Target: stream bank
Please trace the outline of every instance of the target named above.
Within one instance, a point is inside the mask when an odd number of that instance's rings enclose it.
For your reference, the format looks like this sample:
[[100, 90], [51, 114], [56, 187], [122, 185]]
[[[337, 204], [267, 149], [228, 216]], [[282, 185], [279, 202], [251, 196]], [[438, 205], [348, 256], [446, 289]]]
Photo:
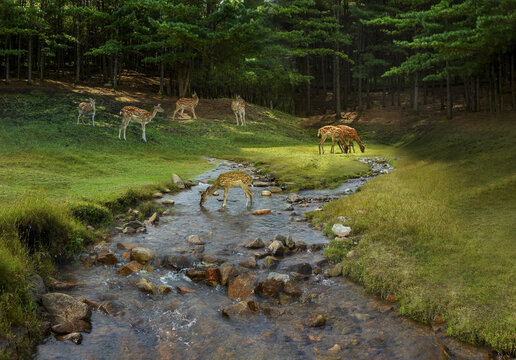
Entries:
[[[304, 212], [315, 210], [331, 199], [351, 194], [369, 178], [352, 179], [335, 190], [305, 191], [288, 195], [278, 191], [276, 184], [267, 184], [272, 178], [256, 179], [267, 186], [253, 188], [254, 204], [250, 210], [244, 209], [245, 199], [240, 189], [230, 190], [226, 212], [219, 212], [222, 196], [210, 198], [203, 208], [199, 208], [199, 191], [207, 187], [206, 182], [229, 170], [240, 169], [250, 171], [243, 165], [224, 161], [197, 178], [198, 184], [190, 189], [174, 195], [166, 195], [163, 200], [174, 200], [170, 215], [160, 218], [158, 226], [147, 225], [145, 231], [116, 235], [109, 244], [98, 247], [83, 257], [84, 262], [70, 264], [60, 269], [64, 279], [79, 284], [64, 292], [77, 299], [85, 299], [94, 308], [91, 312], [91, 330], [82, 333], [81, 345], [49, 337], [38, 349], [36, 359], [269, 359], [338, 359], [342, 358], [401, 359], [488, 359], [488, 352], [436, 334], [435, 330], [399, 316], [395, 304], [379, 301], [365, 294], [362, 288], [340, 277], [327, 278], [322, 274], [333, 267], [322, 254], [329, 240], [305, 221]], [[153, 255], [147, 260], [133, 253], [133, 261], [146, 263], [146, 268], [124, 276], [121, 269], [129, 264], [135, 247], [149, 249]], [[91, 264], [88, 259], [97, 259], [101, 252], [117, 264], [109, 265]], [[270, 214], [260, 216], [252, 215], [256, 209], [272, 209]], [[155, 289], [151, 293], [138, 290], [137, 283], [145, 290], [147, 282]], [[262, 190], [273, 190], [270, 196], [261, 196]], [[378, 164], [378, 174], [389, 168]]]

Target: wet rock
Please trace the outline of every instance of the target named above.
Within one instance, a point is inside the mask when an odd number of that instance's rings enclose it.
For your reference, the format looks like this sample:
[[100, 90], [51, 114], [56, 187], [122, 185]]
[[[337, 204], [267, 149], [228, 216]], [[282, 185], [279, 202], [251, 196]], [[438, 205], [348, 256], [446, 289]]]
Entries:
[[220, 281], [221, 285], [225, 286], [239, 275], [239, 271], [230, 263], [223, 263], [219, 268], [220, 277]]
[[290, 275], [293, 280], [298, 281], [305, 281], [309, 279], [310, 277], [309, 275], [297, 273], [298, 272], [290, 272]]
[[336, 236], [340, 237], [344, 237], [348, 236], [351, 232], [351, 228], [347, 226], [345, 226], [339, 223], [337, 223], [332, 226], [332, 231]]
[[365, 321], [365, 320], [369, 319], [369, 314], [359, 313], [355, 313], [354, 315], [357, 319], [361, 321]]
[[336, 344], [334, 346], [327, 350], [333, 353], [337, 353], [341, 351], [341, 349], [340, 345]]
[[376, 309], [377, 310], [382, 313], [387, 312], [393, 309], [394, 307], [394, 305], [388, 304], [381, 304], [377, 306]]
[[193, 254], [201, 254], [203, 253], [205, 249], [204, 245], [197, 245], [196, 246], [195, 245], [191, 251]]
[[118, 263], [118, 260], [116, 256], [111, 250], [107, 248], [102, 248], [104, 249], [101, 249], [97, 255], [97, 256], [96, 260], [98, 264], [107, 265], [114, 265]]
[[174, 205], [175, 203], [175, 201], [171, 199], [166, 199], [168, 200], [164, 200], [163, 199], [162, 204], [167, 205]]
[[307, 246], [305, 242], [300, 240], [296, 241], [295, 242], [295, 248], [301, 251], [303, 251], [307, 250]]
[[157, 285], [157, 289], [158, 293], [164, 295], [170, 293], [172, 289], [171, 288], [170, 286], [164, 285]]
[[42, 296], [42, 303], [46, 310], [53, 318], [56, 323], [60, 323], [73, 322], [77, 320], [84, 320], [89, 321], [91, 317], [91, 309], [84, 303], [75, 299], [69, 295], [61, 293], [48, 293]]
[[271, 213], [271, 209], [258, 209], [260, 210], [256, 210], [251, 214], [256, 215], [265, 215]]
[[271, 193], [281, 193], [283, 190], [279, 187], [273, 187], [269, 189]]
[[40, 275], [36, 274], [32, 275], [28, 280], [29, 285], [30, 283], [29, 289], [31, 293], [32, 297], [34, 301], [40, 303], [43, 295], [47, 292], [47, 290], [43, 280]]
[[441, 324], [444, 323], [444, 319], [439, 315], [435, 315], [433, 318], [433, 322], [437, 324]]
[[318, 314], [308, 321], [308, 326], [315, 327], [323, 327], [326, 323], [326, 319], [323, 315], [319, 314]]
[[286, 211], [293, 211], [294, 209], [294, 208], [291, 204], [287, 204], [281, 208], [283, 209], [281, 210]]
[[198, 235], [189, 235], [187, 239], [188, 243], [194, 245], [203, 245], [206, 243], [202, 241]]
[[123, 252], [121, 256], [122, 258], [122, 259], [126, 260], [130, 260], [130, 256], [131, 252], [124, 252], [124, 254]]
[[141, 271], [143, 269], [143, 265], [136, 261], [131, 261], [116, 271], [117, 274], [124, 275], [126, 276], [131, 274], [137, 272]]
[[82, 282], [69, 282], [61, 281], [51, 278], [51, 285], [50, 285], [53, 290], [58, 291], [69, 290], [76, 287], [77, 286], [84, 285], [84, 283]]
[[237, 276], [234, 280], [229, 283], [228, 290], [228, 296], [234, 299], [246, 299], [253, 296], [254, 292], [256, 278], [254, 276], [249, 274], [244, 274]]
[[167, 209], [168, 210], [163, 211], [162, 216], [167, 216], [171, 214], [171, 211]]
[[260, 238], [254, 238], [256, 239], [252, 239], [249, 243], [245, 245], [246, 248], [251, 249], [259, 249], [265, 247], [265, 245], [262, 239]]
[[273, 239], [273, 241], [279, 241], [283, 244], [285, 244], [286, 239], [286, 235], [276, 234]]
[[124, 228], [133, 228], [135, 230], [141, 227], [145, 227], [145, 225], [141, 222], [137, 220], [134, 220], [124, 224]]
[[277, 317], [282, 315], [285, 313], [285, 309], [283, 307], [277, 306], [272, 305], [267, 303], [261, 303], [260, 306], [259, 306], [264, 315], [271, 317]]
[[167, 188], [166, 187], [163, 191], [163, 193], [170, 193], [171, 191], [171, 189]]
[[253, 255], [256, 259], [261, 259], [270, 255], [271, 255], [271, 252], [269, 248], [265, 248], [258, 252], [254, 252]]
[[272, 272], [268, 274], [267, 279], [271, 279], [281, 281], [285, 283], [289, 281], [290, 279], [289, 275], [287, 274], [282, 274], [274, 272]]
[[79, 332], [76, 332], [61, 336], [56, 336], [57, 340], [62, 341], [70, 341], [78, 345], [81, 344], [82, 340], [82, 334], [78, 333]]
[[145, 264], [149, 262], [154, 256], [154, 255], [153, 251], [147, 248], [141, 247], [136, 247], [132, 249], [130, 258], [132, 259], [130, 260], [136, 261], [142, 264]]
[[143, 270], [147, 272], [151, 272], [155, 269], [154, 266], [153, 266], [148, 263], [149, 264], [144, 265]]
[[95, 310], [99, 309], [100, 305], [99, 303], [95, 301], [85, 297], [82, 297], [81, 300], [84, 303], [93, 310]]
[[126, 227], [123, 229], [123, 233], [126, 234], [131, 234], [136, 233], [136, 229], [131, 227]]
[[252, 257], [240, 262], [239, 265], [246, 268], [255, 268], [257, 267], [257, 263], [255, 258], [253, 257]]
[[136, 233], [146, 233], [146, 227], [141, 227], [137, 229], [136, 228]]
[[173, 174], [172, 177], [172, 183], [181, 189], [185, 189], [185, 185], [181, 178], [176, 174]]
[[269, 278], [259, 283], [256, 289], [256, 291], [260, 296], [265, 297], [273, 297], [277, 295], [283, 288], [284, 286], [284, 282], [273, 278]]
[[67, 334], [77, 332], [90, 332], [92, 328], [91, 323], [87, 321], [78, 319], [72, 322], [66, 322], [57, 324], [51, 327], [52, 331], [57, 334]]
[[218, 285], [219, 281], [219, 272], [218, 268], [211, 268], [206, 270], [205, 278], [207, 283], [212, 286], [214, 286]]
[[261, 193], [262, 196], [271, 196], [272, 192], [271, 194], [271, 191], [267, 190], [263, 190]]
[[[252, 301], [240, 301], [240, 302], [230, 305], [226, 307], [222, 310], [222, 314], [226, 316], [231, 318], [234, 317], [247, 317], [253, 315], [253, 313], [257, 310], [253, 311], [251, 308], [251, 306], [254, 310], [256, 302]], [[248, 303], [253, 303], [250, 307]]]
[[302, 291], [300, 287], [296, 282], [292, 281], [289, 281], [285, 283], [283, 290], [283, 292], [289, 295], [293, 296], [298, 297], [302, 295]]
[[295, 247], [295, 243], [291, 236], [289, 234], [285, 239], [284, 244], [287, 248], [292, 249]]
[[338, 263], [330, 269], [324, 271], [324, 276], [327, 277], [333, 277], [342, 276], [343, 268], [343, 267], [342, 263]]
[[159, 221], [159, 216], [157, 212], [155, 212], [148, 220], [149, 223], [152, 224], [157, 224]]
[[389, 293], [386, 297], [386, 301], [393, 303], [397, 301], [396, 297], [390, 294]]
[[271, 269], [275, 269], [278, 265], [280, 262], [280, 260], [279, 259], [272, 256], [267, 256], [264, 260], [263, 264], [265, 268]]
[[194, 293], [197, 291], [195, 290], [187, 287], [181, 286], [177, 286], [176, 288], [179, 293], [183, 295], [189, 293]]
[[299, 196], [295, 193], [289, 195], [286, 201], [290, 203], [294, 203], [299, 201], [300, 200]]
[[153, 198], [157, 199], [161, 199], [163, 196], [164, 195], [160, 192], [155, 192], [157, 193], [153, 193], [152, 196]]
[[346, 258], [350, 259], [355, 257], [357, 256], [357, 252], [356, 250], [352, 250], [350, 251], [346, 254]]
[[117, 244], [117, 248], [123, 250], [131, 250], [139, 245], [132, 243], [120, 242], [118, 243]]
[[196, 282], [204, 280], [206, 276], [206, 272], [205, 270], [189, 269], [186, 273], [186, 274], [191, 280]]
[[259, 181], [254, 181], [253, 184], [254, 187], [265, 187], [270, 186], [270, 183], [269, 182]]
[[170, 269], [176, 270], [180, 270], [185, 268], [189, 268], [193, 266], [194, 260], [194, 259], [188, 256], [182, 255], [166, 255], [162, 260], [162, 265]]
[[287, 305], [293, 302], [293, 298], [289, 295], [281, 293], [279, 296], [279, 303], [282, 305]]
[[148, 280], [144, 278], [140, 278], [140, 279], [136, 284], [136, 286], [140, 291], [149, 293], [153, 294], [155, 291], [153, 286]]
[[[48, 321], [42, 321], [40, 326], [40, 330], [41, 334], [45, 337], [50, 335], [51, 333], [51, 323]], [[0, 347], [1, 349], [1, 345]]]
[[277, 256], [282, 256], [284, 252], [284, 247], [282, 242], [277, 240], [274, 240], [270, 246], [268, 247], [272, 254], [272, 255]]
[[309, 246], [309, 250], [310, 252], [314, 252], [319, 251], [325, 248], [326, 244], [322, 243], [318, 243], [316, 244], [312, 244]]

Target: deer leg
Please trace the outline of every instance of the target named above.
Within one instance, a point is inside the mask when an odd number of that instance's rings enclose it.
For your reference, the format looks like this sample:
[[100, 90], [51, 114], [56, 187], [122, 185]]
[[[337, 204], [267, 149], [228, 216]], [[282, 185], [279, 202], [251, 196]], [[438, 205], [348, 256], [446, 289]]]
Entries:
[[124, 127], [124, 140], [126, 140], [126, 129], [130, 121], [131, 120], [129, 120], [125, 122]]
[[81, 115], [81, 113], [80, 111], [77, 119], [77, 126], [79, 124], [79, 120]]
[[234, 114], [236, 118], [237, 126], [239, 125], [239, 119], [238, 114], [235, 110], [234, 113]]
[[95, 116], [95, 111], [92, 115], [93, 128], [94, 126], [95, 128], [95, 120], [94, 122]]
[[321, 147], [322, 149], [322, 154], [324, 154], [324, 142], [326, 139], [326, 135], [322, 134], [324, 135], [321, 135], [321, 140], [319, 142], [319, 154], [321, 154]]
[[243, 123], [244, 127], [246, 125], [245, 114], [245, 110], [242, 110], [241, 117], [243, 119]]
[[123, 119], [122, 118], [122, 122], [119, 128], [119, 134], [118, 138], [121, 139], [121, 132], [124, 125], [125, 120]]
[[195, 113], [195, 109], [193, 108], [192, 107], [192, 112], [195, 120], [196, 118], [197, 120], [197, 117]]
[[247, 209], [248, 205], [249, 198], [248, 189], [247, 191], [246, 185], [242, 184], [241, 186], [244, 192], [246, 199], [246, 204], [245, 206]]
[[226, 202], [229, 191], [229, 187], [225, 187], [224, 197], [223, 199], [223, 203], [222, 207], [225, 208], [226, 206]]
[[334, 152], [334, 147], [335, 141], [335, 137], [332, 137], [332, 144], [330, 152], [332, 155]]
[[173, 115], [173, 120], [175, 120], [175, 116], [177, 112], [179, 109], [178, 107], [174, 112]]
[[142, 137], [144, 142], [147, 142], [146, 138], [145, 129], [145, 125], [146, 124], [142, 123]]

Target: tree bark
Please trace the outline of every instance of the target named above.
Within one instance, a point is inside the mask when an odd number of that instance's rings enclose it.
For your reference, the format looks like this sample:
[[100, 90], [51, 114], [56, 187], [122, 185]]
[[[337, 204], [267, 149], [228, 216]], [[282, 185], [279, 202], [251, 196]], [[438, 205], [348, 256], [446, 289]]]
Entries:
[[[311, 82], [312, 81], [308, 80], [306, 86], [306, 94], [307, 98], [306, 107], [307, 105], [306, 115], [309, 116], [311, 115], [311, 85], [310, 87]], [[306, 55], [305, 59], [306, 75], [310, 77], [310, 68], [309, 55]]]
[[18, 54], [17, 71], [17, 79], [20, 80], [21, 78], [21, 35], [19, 35], [18, 38]]
[[81, 30], [80, 26], [81, 22], [81, 16], [79, 15], [77, 19], [76, 28], [76, 71], [75, 82], [80, 82], [80, 78], [81, 72], [80, 74], [81, 66]]
[[514, 70], [515, 66], [514, 65], [515, 60], [514, 59], [514, 54], [511, 54], [511, 89], [512, 105], [512, 109], [515, 110], [516, 108], [516, 94], [515, 83], [514, 76], [515, 78]]
[[401, 80], [400, 76], [397, 76], [397, 106], [400, 107], [401, 105]]
[[[31, 85], [32, 83], [32, 35], [33, 34], [29, 35], [28, 54], [28, 84]], [[32, 31], [33, 20], [31, 14], [30, 19], [30, 28]], [[32, 10], [33, 4], [33, 0], [31, 0], [30, 3], [30, 7]]]
[[386, 107], [386, 87], [385, 78], [382, 78], [382, 84], [383, 88], [382, 97], [382, 107]]
[[[160, 62], [160, 89], [159, 91], [161, 95], [164, 94], [164, 75], [165, 69], [164, 64], [162, 59]], [[162, 46], [161, 51], [161, 57], [165, 56], [164, 55], [164, 49]]]
[[502, 67], [503, 63], [502, 60], [502, 56], [503, 55], [499, 54], [498, 59], [499, 59], [498, 78], [498, 89], [500, 100], [500, 112], [503, 112], [504, 108], [504, 101], [502, 84], [503, 80], [502, 73]]
[[413, 106], [413, 110], [417, 112], [419, 111], [419, 86], [418, 81], [419, 73], [417, 70], [414, 75], [414, 93]]
[[476, 77], [475, 91], [475, 95], [476, 99], [475, 104], [475, 111], [478, 112], [480, 111], [480, 91], [479, 76]]
[[[337, 120], [341, 118], [341, 106], [340, 83], [340, 58], [336, 53], [334, 56], [333, 86], [335, 101], [335, 106], [336, 118]], [[340, 0], [336, 0], [335, 5], [336, 5], [335, 10], [336, 23], [340, 25]], [[335, 44], [335, 50], [337, 53], [340, 49], [340, 45], [337, 40]]]
[[327, 93], [327, 81], [326, 62], [326, 58], [324, 54], [321, 58], [321, 75], [322, 79], [323, 93], [325, 97]]
[[447, 72], [446, 77], [446, 84], [447, 104], [447, 119], [452, 119], [452, 105], [451, 86], [451, 82], [450, 75], [448, 70], [449, 66], [449, 63], [447, 59], [446, 64], [446, 68]]
[[390, 79], [390, 84], [391, 102], [391, 106], [394, 106], [395, 102], [394, 98], [395, 96], [395, 79], [396, 78], [392, 77]]
[[362, 108], [362, 79], [360, 76], [358, 79], [358, 110], [360, 113], [363, 109]]
[[[9, 72], [10, 71], [9, 66], [9, 55], [6, 55], [5, 58], [5, 81], [7, 85], [10, 83]], [[7, 35], [5, 42], [5, 48], [10, 50], [11, 47], [10, 38]], [[9, 38], [9, 40], [7, 39]]]

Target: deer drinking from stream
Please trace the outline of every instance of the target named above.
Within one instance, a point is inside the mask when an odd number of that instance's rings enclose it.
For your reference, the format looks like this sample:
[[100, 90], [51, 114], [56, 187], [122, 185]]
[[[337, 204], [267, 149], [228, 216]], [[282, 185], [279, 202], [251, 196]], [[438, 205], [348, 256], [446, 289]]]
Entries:
[[96, 104], [95, 99], [89, 98], [89, 103], [83, 102], [81, 102], [78, 106], [78, 112], [79, 112], [77, 120], [77, 124], [79, 124], [80, 117], [85, 114], [91, 114], [93, 126], [95, 126], [95, 122], [94, 121], [96, 111], [95, 102]]
[[[336, 125], [336, 127], [342, 130], [346, 139], [349, 141], [349, 145], [353, 150], [354, 154], [355, 152], [353, 141], [356, 141], [358, 144], [362, 153], [366, 150], [364, 145], [361, 141], [355, 129], [351, 127], [344, 125]], [[341, 145], [339, 142], [339, 146], [341, 147], [341, 151], [342, 149]]]
[[245, 103], [243, 99], [238, 95], [237, 95], [236, 99], [232, 101], [231, 105], [231, 109], [232, 109], [235, 115], [237, 123], [238, 126], [239, 124], [239, 117], [240, 119], [240, 125], [246, 125], [245, 118]]
[[177, 100], [176, 104], [176, 108], [173, 114], [173, 120], [175, 120], [175, 116], [178, 111], [181, 110], [181, 111], [180, 115], [183, 116], [184, 112], [185, 109], [190, 110], [192, 112], [194, 119], [197, 119], [195, 112], [195, 108], [198, 104], [199, 103], [199, 99], [195, 91], [194, 90], [192, 97], [193, 98], [181, 98]]
[[163, 108], [159, 104], [153, 107], [152, 113], [148, 111], [132, 106], [126, 106], [119, 112], [122, 117], [122, 122], [119, 129], [119, 139], [120, 139], [122, 128], [124, 132], [124, 140], [126, 140], [126, 129], [130, 122], [133, 121], [138, 123], [142, 125], [142, 137], [144, 142], [147, 142], [146, 137], [145, 131], [145, 127], [155, 116], [159, 112], [164, 112]]
[[335, 137], [339, 141], [344, 144], [344, 149], [339, 145], [343, 153], [348, 153], [348, 145], [347, 145], [344, 131], [337, 127], [333, 126], [322, 126], [318, 131], [317, 136], [321, 136], [321, 139], [318, 144], [319, 146], [319, 154], [321, 154], [321, 148], [324, 155], [324, 143], [327, 137], [332, 137], [332, 145], [330, 153], [334, 153]]
[[250, 199], [252, 205], [253, 201], [253, 196], [251, 191], [248, 187], [252, 181], [252, 177], [248, 174], [244, 172], [240, 171], [228, 171], [230, 172], [223, 173], [218, 176], [214, 184], [209, 187], [201, 193], [200, 205], [202, 206], [205, 201], [218, 189], [224, 188], [225, 189], [222, 207], [224, 209], [226, 206], [226, 201], [228, 194], [230, 188], [240, 186], [244, 191], [246, 199], [246, 208]]

